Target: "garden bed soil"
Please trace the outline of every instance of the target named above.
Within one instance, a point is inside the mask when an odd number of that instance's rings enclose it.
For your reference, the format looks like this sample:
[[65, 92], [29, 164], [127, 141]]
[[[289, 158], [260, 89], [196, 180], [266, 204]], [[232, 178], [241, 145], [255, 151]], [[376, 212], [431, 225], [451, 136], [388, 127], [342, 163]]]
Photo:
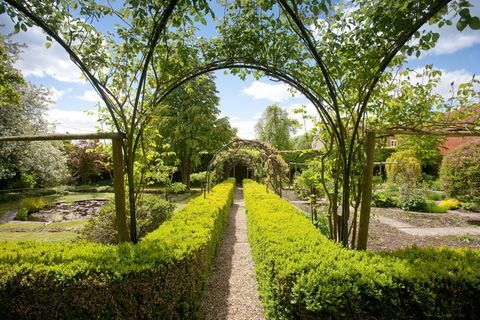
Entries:
[[369, 232], [368, 249], [374, 251], [388, 250], [387, 251], [414, 246], [425, 247], [431, 246], [436, 247], [444, 246], [447, 247], [464, 247], [480, 249], [480, 236], [470, 236], [466, 235], [460, 236], [414, 236], [401, 231], [394, 227], [381, 223], [375, 217], [370, 220]]
[[[413, 246], [426, 247], [430, 246], [437, 247], [443, 246], [448, 247], [464, 247], [480, 249], [480, 236], [465, 235], [453, 236], [414, 236], [401, 231], [396, 228], [380, 222], [377, 217], [379, 215], [412, 225], [414, 227], [424, 228], [445, 227], [474, 227], [480, 225], [480, 214], [472, 212], [466, 214], [462, 211], [450, 211], [444, 214], [432, 213], [428, 213], [406, 212], [397, 208], [372, 208], [372, 217], [370, 221], [369, 232], [368, 249], [374, 251], [380, 251], [384, 250], [389, 251]], [[296, 195], [293, 190], [283, 190], [282, 196], [298, 208], [310, 215], [310, 205], [301, 201]]]
[[421, 228], [448, 227], [475, 227], [480, 225], [480, 213], [462, 214], [463, 212], [451, 210], [446, 213], [430, 213], [410, 212], [395, 208], [372, 208], [372, 215], [374, 216], [379, 215], [412, 225], [412, 226]]

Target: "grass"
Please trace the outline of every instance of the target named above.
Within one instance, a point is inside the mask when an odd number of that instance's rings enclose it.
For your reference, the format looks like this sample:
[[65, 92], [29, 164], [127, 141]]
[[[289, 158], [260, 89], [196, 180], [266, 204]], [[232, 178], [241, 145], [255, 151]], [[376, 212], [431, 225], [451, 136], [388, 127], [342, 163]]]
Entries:
[[48, 231], [52, 232], [59, 231], [69, 231], [80, 232], [83, 226], [87, 223], [88, 219], [84, 219], [80, 220], [76, 220], [57, 222], [47, 224], [43, 222], [33, 222], [13, 221], [1, 224], [0, 225], [0, 232], [18, 232], [41, 231]]
[[12, 232], [8, 231], [6, 232], [0, 232], [0, 241], [34, 241], [49, 242], [72, 241], [77, 240], [80, 234], [71, 231], [57, 232]]
[[[52, 203], [58, 201], [64, 201], [69, 203], [73, 203], [74, 201], [79, 200], [99, 198], [104, 198], [113, 199], [114, 193], [107, 192], [101, 193], [92, 192], [90, 193], [75, 193], [67, 195], [61, 196], [63, 195], [50, 195], [48, 196], [34, 197], [30, 199], [35, 199], [40, 198], [45, 199], [48, 203]], [[0, 217], [4, 215], [7, 211], [19, 209], [21, 206], [21, 200], [16, 200], [0, 203]]]

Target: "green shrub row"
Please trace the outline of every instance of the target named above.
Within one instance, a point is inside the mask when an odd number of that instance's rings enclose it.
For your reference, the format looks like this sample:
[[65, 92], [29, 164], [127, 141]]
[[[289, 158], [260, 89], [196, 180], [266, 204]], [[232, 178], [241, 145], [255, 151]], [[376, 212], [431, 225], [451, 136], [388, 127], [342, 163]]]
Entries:
[[306, 150], [283, 150], [279, 151], [279, 153], [287, 164], [292, 162], [293, 163], [305, 163], [312, 160], [317, 159], [321, 154], [320, 150], [304, 149]]
[[272, 319], [475, 319], [480, 313], [480, 252], [476, 250], [458, 249], [425, 249], [413, 248], [395, 252], [375, 253], [367, 251], [363, 252], [345, 249], [325, 237], [295, 208], [288, 202], [272, 193], [266, 193], [263, 186], [247, 180], [244, 184], [248, 237], [252, 250], [259, 287], [267, 318]]
[[205, 200], [202, 195], [192, 200], [171, 219], [149, 234], [139, 244], [105, 245], [88, 242], [74, 243], [64, 243], [6, 242], [0, 243], [0, 319], [191, 319], [197, 317], [200, 296], [209, 272], [211, 262], [228, 217], [230, 207], [233, 200], [234, 181], [230, 180], [214, 187]]

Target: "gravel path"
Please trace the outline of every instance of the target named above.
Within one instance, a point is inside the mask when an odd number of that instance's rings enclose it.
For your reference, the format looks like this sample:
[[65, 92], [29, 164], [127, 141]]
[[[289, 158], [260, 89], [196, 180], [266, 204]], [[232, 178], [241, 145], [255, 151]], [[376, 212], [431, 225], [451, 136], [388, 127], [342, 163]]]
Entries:
[[235, 198], [228, 224], [218, 251], [213, 263], [212, 269], [205, 292], [204, 292], [201, 311], [203, 319], [228, 320], [251, 320], [264, 319], [263, 310], [258, 294], [256, 281], [254, 271], [254, 266], [249, 245], [247, 241], [246, 228], [246, 219], [243, 195], [243, 190], [238, 188], [235, 193]]

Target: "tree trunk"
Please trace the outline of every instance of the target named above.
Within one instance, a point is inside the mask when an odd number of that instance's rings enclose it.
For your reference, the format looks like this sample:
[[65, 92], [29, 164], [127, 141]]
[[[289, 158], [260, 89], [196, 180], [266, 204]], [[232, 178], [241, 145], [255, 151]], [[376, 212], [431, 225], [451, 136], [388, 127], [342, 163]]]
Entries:
[[191, 167], [191, 163], [190, 159], [183, 158], [181, 161], [180, 168], [181, 166], [181, 173], [182, 183], [186, 185], [188, 191], [189, 189], [190, 191], [190, 181]]

